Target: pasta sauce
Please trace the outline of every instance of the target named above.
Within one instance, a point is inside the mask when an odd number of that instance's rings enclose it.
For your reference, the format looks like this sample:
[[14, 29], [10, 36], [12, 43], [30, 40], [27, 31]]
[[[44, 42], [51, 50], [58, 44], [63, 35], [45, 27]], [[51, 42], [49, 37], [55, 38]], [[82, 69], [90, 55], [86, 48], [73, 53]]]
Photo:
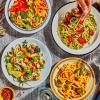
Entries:
[[4, 88], [2, 91], [1, 95], [3, 98], [3, 100], [13, 100], [13, 92], [8, 88]]

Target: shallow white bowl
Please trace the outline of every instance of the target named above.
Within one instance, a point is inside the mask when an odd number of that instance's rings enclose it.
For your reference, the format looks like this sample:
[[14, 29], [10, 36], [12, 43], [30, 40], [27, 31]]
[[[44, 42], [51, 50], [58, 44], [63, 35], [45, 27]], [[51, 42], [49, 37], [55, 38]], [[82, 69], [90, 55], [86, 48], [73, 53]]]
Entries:
[[[40, 85], [41, 83], [45, 81], [49, 74], [51, 69], [52, 63], [52, 59], [49, 51], [47, 47], [43, 43], [36, 39], [32, 38], [20, 38], [18, 39], [17, 39], [12, 42], [8, 45], [4, 51], [2, 56], [1, 63], [2, 70], [5, 76], [13, 85], [23, 88], [27, 88], [36, 87]], [[41, 80], [35, 81], [28, 81], [24, 84], [19, 85], [19, 82], [18, 81], [14, 81], [12, 76], [8, 74], [7, 67], [6, 69], [5, 55], [7, 55], [7, 52], [11, 51], [11, 48], [17, 46], [15, 45], [20, 44], [24, 41], [26, 40], [28, 43], [32, 43], [37, 45], [37, 47], [38, 45], [40, 49], [43, 54], [43, 55], [45, 62], [44, 68], [41, 70], [40, 79]]]
[[93, 14], [97, 24], [97, 32], [96, 30], [95, 34], [92, 39], [92, 43], [87, 45], [88, 46], [83, 47], [82, 49], [78, 50], [71, 49], [69, 48], [64, 44], [63, 43], [58, 35], [58, 29], [57, 31], [58, 27], [58, 23], [59, 19], [65, 15], [66, 13], [67, 12], [72, 11], [70, 10], [76, 7], [76, 3], [71, 3], [66, 5], [65, 5], [58, 10], [55, 15], [52, 23], [52, 32], [54, 39], [60, 48], [69, 53], [77, 55], [81, 55], [86, 54], [93, 51], [95, 49], [99, 46], [100, 42], [100, 30], [99, 32], [100, 26], [100, 22], [99, 24], [100, 20], [100, 15], [98, 11], [93, 7], [92, 8], [91, 13]]
[[32, 34], [37, 32], [41, 30], [46, 26], [50, 19], [51, 15], [51, 8], [50, 1], [49, 0], [45, 0], [48, 6], [48, 13], [46, 18], [42, 24], [38, 27], [34, 28], [31, 30], [24, 29], [17, 26], [18, 25], [13, 24], [9, 18], [9, 13], [10, 15], [9, 9], [13, 3], [13, 0], [7, 0], [5, 7], [5, 13], [6, 19], [10, 26], [17, 31], [24, 34]]

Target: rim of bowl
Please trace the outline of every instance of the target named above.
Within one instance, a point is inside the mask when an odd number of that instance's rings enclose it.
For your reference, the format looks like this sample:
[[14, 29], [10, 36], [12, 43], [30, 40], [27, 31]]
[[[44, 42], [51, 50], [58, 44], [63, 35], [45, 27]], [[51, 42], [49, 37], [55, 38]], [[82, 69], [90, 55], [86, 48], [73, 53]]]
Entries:
[[[65, 58], [65, 59], [63, 59], [56, 64], [52, 70], [50, 75], [50, 85], [53, 92], [56, 95], [56, 97], [58, 97], [59, 99], [61, 99], [61, 100], [66, 99], [60, 93], [58, 94], [56, 91], [54, 85], [53, 85], [53, 75], [56, 69], [61, 64], [66, 61], [68, 61], [68, 60], [79, 60], [82, 61], [83, 63], [87, 65], [90, 71], [90, 70], [93, 78], [93, 82], [89, 91], [86, 93], [82, 97], [77, 98], [77, 100], [82, 100], [88, 98], [91, 94], [93, 92], [95, 86], [95, 81], [97, 80], [95, 79], [95, 74], [90, 64], [87, 63], [86, 61], [80, 58], [77, 58], [77, 57], [69, 57], [69, 58]], [[73, 99], [76, 99], [76, 98], [73, 98]], [[60, 95], [59, 94], [60, 94]]]
[[[22, 37], [24, 38], [19, 38], [15, 40], [14, 40], [7, 45], [3, 52], [1, 60], [1, 67], [4, 74], [7, 80], [14, 85], [21, 88], [35, 88], [39, 86], [41, 84], [46, 80], [50, 73], [52, 64], [52, 58], [49, 50], [47, 46], [39, 40], [34, 38], [26, 37]], [[6, 77], [3, 67], [2, 68], [4, 61], [3, 60], [4, 54], [7, 49], [9, 46], [10, 44], [11, 46], [11, 43], [15, 42], [13, 41], [18, 41], [20, 39], [33, 39], [38, 42], [40, 43], [45, 47], [46, 47], [48, 54], [49, 52], [50, 64], [50, 71], [49, 69], [47, 77], [45, 77], [38, 85], [32, 86], [34, 85], [28, 85], [27, 87], [23, 86], [25, 87], [17, 85], [10, 80], [8, 79], [10, 78]]]
[[44, 23], [40, 23], [42, 24], [37, 27], [30, 30], [26, 29], [24, 29], [12, 23], [9, 17], [9, 11], [8, 11], [10, 3], [13, 2], [11, 0], [7, 0], [5, 7], [5, 16], [8, 23], [13, 29], [23, 34], [31, 34], [36, 33], [43, 29], [44, 27], [45, 29], [45, 27], [48, 23], [50, 19], [51, 15], [51, 5], [49, 0], [45, 0], [46, 4], [47, 2], [48, 8], [48, 12], [46, 17], [44, 21], [42, 22]]
[[[53, 26], [55, 18], [55, 17], [59, 11], [60, 10], [64, 8], [69, 5], [73, 5], [74, 3], [74, 6], [76, 2], [70, 2], [72, 3], [65, 4], [59, 8], [56, 12], [53, 17], [52, 24], [52, 35], [55, 42], [60, 48], [66, 52], [67, 52], [74, 55], [84, 55], [90, 53], [95, 50], [95, 49], [99, 47], [100, 43], [99, 39], [100, 37], [100, 33], [99, 35], [100, 32], [99, 27], [100, 29], [100, 24], [98, 25], [97, 23], [97, 28], [99, 28], [95, 31], [97, 32], [98, 31], [97, 35], [98, 33], [98, 35], [95, 41], [94, 40], [94, 44], [93, 42], [90, 47], [88, 46], [85, 48], [81, 48], [83, 49], [77, 50], [71, 49], [64, 44], [61, 40], [59, 36], [57, 35], [57, 38], [55, 35], [54, 30], [53, 32], [54, 27], [53, 29], [54, 24]], [[96, 11], [99, 16], [100, 16], [99, 12], [96, 10], [97, 9], [92, 6], [92, 9]], [[56, 32], [57, 34], [58, 34], [58, 32]], [[95, 16], [94, 13], [93, 15]], [[59, 38], [59, 42], [58, 40]], [[97, 21], [96, 20], [96, 22], [97, 22]]]

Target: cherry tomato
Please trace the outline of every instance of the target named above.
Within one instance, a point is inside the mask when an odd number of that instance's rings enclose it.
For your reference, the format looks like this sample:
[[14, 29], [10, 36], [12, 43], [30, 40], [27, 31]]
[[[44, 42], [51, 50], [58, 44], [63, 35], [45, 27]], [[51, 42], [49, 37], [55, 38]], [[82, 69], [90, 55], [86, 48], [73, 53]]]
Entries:
[[81, 37], [80, 38], [79, 36], [78, 41], [81, 45], [84, 45], [86, 42], [85, 38]]
[[67, 37], [67, 42], [69, 43], [73, 42], [73, 38], [70, 36]]
[[94, 34], [93, 30], [89, 30], [89, 35], [91, 36], [95, 35]]

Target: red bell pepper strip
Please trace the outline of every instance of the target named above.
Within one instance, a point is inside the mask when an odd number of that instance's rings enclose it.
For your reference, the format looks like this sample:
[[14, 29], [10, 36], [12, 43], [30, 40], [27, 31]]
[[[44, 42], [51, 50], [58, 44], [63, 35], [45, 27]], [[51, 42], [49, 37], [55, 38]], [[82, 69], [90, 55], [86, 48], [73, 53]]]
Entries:
[[12, 12], [16, 13], [20, 11], [22, 12], [26, 12], [29, 7], [27, 6], [26, 1], [27, 0], [17, 0], [17, 3], [10, 8], [10, 12]]
[[81, 34], [84, 30], [84, 28], [80, 28], [76, 27], [74, 31], [79, 34]]

